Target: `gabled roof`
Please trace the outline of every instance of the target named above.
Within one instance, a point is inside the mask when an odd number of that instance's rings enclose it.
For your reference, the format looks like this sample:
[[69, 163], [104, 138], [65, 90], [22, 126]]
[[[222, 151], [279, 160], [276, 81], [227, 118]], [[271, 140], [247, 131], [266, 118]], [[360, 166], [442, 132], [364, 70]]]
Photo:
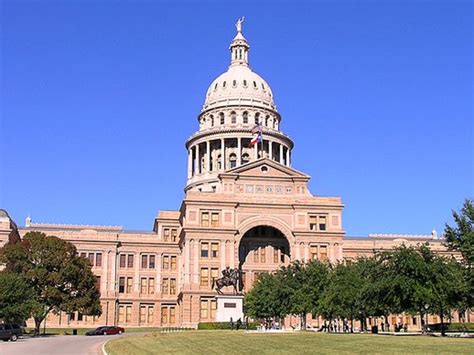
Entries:
[[[294, 178], [304, 180], [309, 180], [310, 176], [292, 168], [288, 167], [273, 160], [266, 158], [261, 158], [259, 159], [229, 170], [219, 175], [224, 176], [228, 175], [233, 176], [257, 177], [261, 177], [290, 178]], [[263, 171], [262, 168], [264, 166], [268, 168], [267, 172]]]

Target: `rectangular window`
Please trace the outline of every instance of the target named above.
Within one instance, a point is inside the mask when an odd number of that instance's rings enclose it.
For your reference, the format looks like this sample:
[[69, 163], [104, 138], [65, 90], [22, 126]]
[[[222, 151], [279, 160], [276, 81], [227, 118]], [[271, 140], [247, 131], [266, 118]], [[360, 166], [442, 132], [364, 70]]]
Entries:
[[314, 246], [310, 246], [310, 256], [312, 260], [314, 260], [318, 259], [318, 247], [313, 245]]
[[205, 242], [202, 242], [201, 245], [201, 258], [208, 258], [209, 256], [209, 243]]
[[200, 318], [203, 319], [207, 319], [208, 317], [208, 300], [206, 299], [201, 299], [200, 312]]
[[83, 319], [83, 314], [79, 312], [78, 311], [78, 316], [77, 320], [80, 321], [84, 320]]
[[101, 280], [101, 277], [99, 276], [95, 276], [95, 286], [100, 293]]
[[83, 252], [81, 252], [80, 255], [80, 257], [87, 258], [87, 253]]
[[177, 268], [177, 256], [171, 256], [171, 270], [176, 270]]
[[120, 268], [125, 268], [126, 266], [126, 255], [124, 254], [120, 254], [119, 261]]
[[259, 248], [255, 248], [253, 251], [253, 259], [254, 263], [258, 263], [259, 261]]
[[148, 289], [148, 285], [147, 278], [141, 278], [140, 291], [141, 294], [146, 294]]
[[175, 278], [171, 278], [170, 281], [170, 295], [175, 295], [176, 293], [176, 280]]
[[219, 214], [218, 212], [215, 212], [211, 213], [211, 227], [219, 227]]
[[264, 247], [260, 248], [260, 261], [261, 263], [265, 263], [266, 261], [266, 249], [267, 248]]
[[219, 244], [217, 243], [211, 243], [211, 257], [214, 258], [218, 258], [219, 256]]
[[169, 270], [169, 256], [163, 256], [162, 266], [163, 270]]
[[326, 216], [319, 216], [319, 230], [321, 231], [325, 231], [326, 229], [326, 224], [327, 220]]
[[279, 252], [278, 248], [275, 248], [274, 246], [273, 251], [273, 262], [275, 263], [279, 263], [278, 250]]
[[155, 255], [150, 255], [149, 258], [149, 267], [150, 269], [154, 269], [155, 267]]
[[120, 277], [119, 280], [119, 293], [124, 293], [125, 291], [125, 277]]
[[125, 306], [121, 305], [119, 307], [119, 313], [118, 322], [120, 323], [124, 323], [125, 319]]
[[154, 321], [154, 306], [148, 306], [148, 320], [147, 318], [148, 324], [152, 324]]
[[172, 242], [176, 242], [177, 240], [177, 229], [172, 229], [171, 232], [171, 240]]
[[73, 312], [69, 314], [69, 319], [70, 321], [74, 321], [75, 319], [75, 312]]
[[210, 317], [212, 320], [215, 320], [217, 307], [217, 301], [215, 300], [211, 300], [210, 303], [211, 303], [211, 307], [209, 308], [211, 308]]
[[209, 212], [202, 212], [201, 215], [201, 226], [204, 227], [209, 227]]
[[323, 261], [327, 260], [328, 259], [327, 252], [327, 246], [320, 246], [320, 260]]
[[203, 286], [208, 286], [209, 284], [209, 269], [207, 268], [201, 268], [200, 279], [200, 285]]
[[96, 259], [95, 266], [97, 267], [101, 267], [102, 265], [102, 253], [96, 253]]
[[313, 215], [310, 215], [309, 218], [309, 222], [310, 230], [314, 231], [317, 230], [317, 216]]
[[129, 254], [127, 260], [127, 268], [133, 268], [134, 260], [134, 256], [133, 254]]
[[126, 323], [130, 323], [131, 321], [132, 306], [126, 306], [126, 317], [125, 321]]
[[148, 281], [148, 294], [154, 294], [155, 288], [155, 279], [153, 278], [149, 278]]
[[141, 268], [147, 268], [148, 264], [148, 255], [142, 255], [141, 258]]
[[173, 306], [169, 308], [169, 323], [171, 324], [175, 324], [176, 316], [175, 318], [176, 314], [176, 310], [174, 306]]
[[171, 280], [168, 278], [163, 278], [162, 283], [162, 294], [164, 295], [168, 295], [169, 293], [169, 288], [170, 284], [169, 280]]
[[167, 242], [170, 240], [170, 230], [169, 228], [165, 228], [164, 230], [163, 239], [166, 243]]
[[219, 269], [217, 268], [211, 268], [211, 283], [213, 279], [214, 280], [217, 280], [219, 277]]
[[94, 266], [94, 253], [89, 253], [88, 256], [89, 261], [92, 266]]
[[126, 292], [127, 293], [132, 293], [133, 287], [133, 278], [131, 277], [127, 277]]
[[145, 324], [147, 319], [147, 307], [145, 306], [141, 306], [140, 309], [140, 320], [139, 318], [140, 324]]
[[169, 308], [165, 306], [161, 308], [161, 323], [164, 324], [168, 324], [169, 320], [168, 313]]

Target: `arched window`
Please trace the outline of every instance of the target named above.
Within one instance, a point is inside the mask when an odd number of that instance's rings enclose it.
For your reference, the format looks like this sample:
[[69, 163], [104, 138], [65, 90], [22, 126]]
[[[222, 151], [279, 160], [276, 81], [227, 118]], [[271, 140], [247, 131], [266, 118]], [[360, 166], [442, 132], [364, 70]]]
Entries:
[[226, 81], [224, 81], [223, 84], [223, 88], [227, 87], [226, 86]]
[[258, 124], [259, 122], [259, 118], [260, 114], [258, 113], [256, 113], [255, 116], [255, 124]]
[[263, 90], [265, 91], [265, 87], [263, 83], [261, 85]]
[[210, 119], [211, 127], [215, 126], [214, 125], [214, 116], [212, 115], [210, 115]]
[[236, 87], [237, 85], [237, 81], [235, 80], [233, 80], [233, 87]]
[[220, 120], [220, 124], [223, 125], [225, 124], [225, 119], [224, 114], [222, 111], [220, 114], [219, 112]]
[[245, 153], [242, 156], [242, 161], [244, 164], [250, 161], [250, 157], [249, 154]]
[[229, 160], [230, 164], [230, 168], [232, 168], [236, 167], [237, 163], [237, 159], [236, 154], [232, 153], [231, 155], [230, 153]]
[[247, 87], [247, 80], [243, 80], [243, 86], [246, 87]]
[[265, 118], [265, 126], [268, 127], [269, 116], [267, 115]]
[[215, 91], [217, 89], [218, 85], [218, 83], [216, 83], [214, 89]]
[[243, 113], [243, 122], [244, 124], [248, 124], [248, 112], [246, 111], [244, 112]]
[[237, 122], [236, 113], [237, 112], [233, 111], [231, 113], [231, 124], [236, 124]]
[[256, 81], [253, 81], [253, 85], [255, 89], [257, 88], [257, 84]]

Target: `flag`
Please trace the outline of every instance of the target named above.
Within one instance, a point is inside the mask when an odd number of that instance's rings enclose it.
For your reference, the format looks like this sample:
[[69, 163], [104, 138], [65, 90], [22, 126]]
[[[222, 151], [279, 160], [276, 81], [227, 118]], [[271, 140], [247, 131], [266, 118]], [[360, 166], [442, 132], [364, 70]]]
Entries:
[[260, 122], [256, 124], [252, 129], [251, 133], [254, 134], [258, 133], [262, 133], [262, 127]]
[[251, 141], [250, 140], [250, 145], [252, 146], [261, 142], [262, 142], [262, 132], [260, 131], [258, 132], [256, 132], [253, 137]]

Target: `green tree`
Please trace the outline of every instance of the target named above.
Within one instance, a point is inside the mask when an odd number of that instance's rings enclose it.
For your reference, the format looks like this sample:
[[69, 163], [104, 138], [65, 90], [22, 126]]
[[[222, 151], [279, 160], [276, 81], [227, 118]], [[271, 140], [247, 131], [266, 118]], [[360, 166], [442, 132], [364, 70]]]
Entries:
[[20, 275], [27, 283], [31, 289], [36, 306], [32, 314], [35, 321], [35, 335], [39, 334], [40, 326], [42, 322], [51, 311], [56, 313], [60, 311], [69, 312], [78, 311], [87, 315], [101, 315], [100, 295], [95, 285], [95, 277], [91, 270], [91, 266], [88, 260], [78, 256], [74, 245], [57, 237], [49, 236], [39, 232], [28, 232], [20, 243], [8, 244], [1, 250], [0, 261], [4, 263], [7, 271]]
[[473, 307], [474, 299], [474, 271], [473, 267], [474, 261], [474, 205], [472, 200], [466, 199], [460, 213], [453, 211], [453, 217], [455, 222], [455, 226], [450, 226], [446, 223], [445, 232], [446, 245], [450, 251], [451, 250], [459, 252], [462, 256], [462, 261], [465, 268], [465, 272], [464, 276], [469, 288], [468, 296], [466, 301], [468, 309]]
[[306, 329], [306, 316], [310, 313], [319, 314], [319, 304], [323, 293], [328, 281], [328, 265], [317, 260], [313, 260], [307, 263], [296, 261], [286, 267], [283, 267], [278, 273], [282, 279], [283, 291], [288, 300], [286, 313], [296, 315], [300, 317], [301, 325], [301, 329]]
[[35, 306], [35, 303], [33, 297], [33, 291], [26, 281], [19, 275], [1, 270], [0, 275], [0, 319], [6, 322], [16, 322], [21, 323], [30, 317]]

